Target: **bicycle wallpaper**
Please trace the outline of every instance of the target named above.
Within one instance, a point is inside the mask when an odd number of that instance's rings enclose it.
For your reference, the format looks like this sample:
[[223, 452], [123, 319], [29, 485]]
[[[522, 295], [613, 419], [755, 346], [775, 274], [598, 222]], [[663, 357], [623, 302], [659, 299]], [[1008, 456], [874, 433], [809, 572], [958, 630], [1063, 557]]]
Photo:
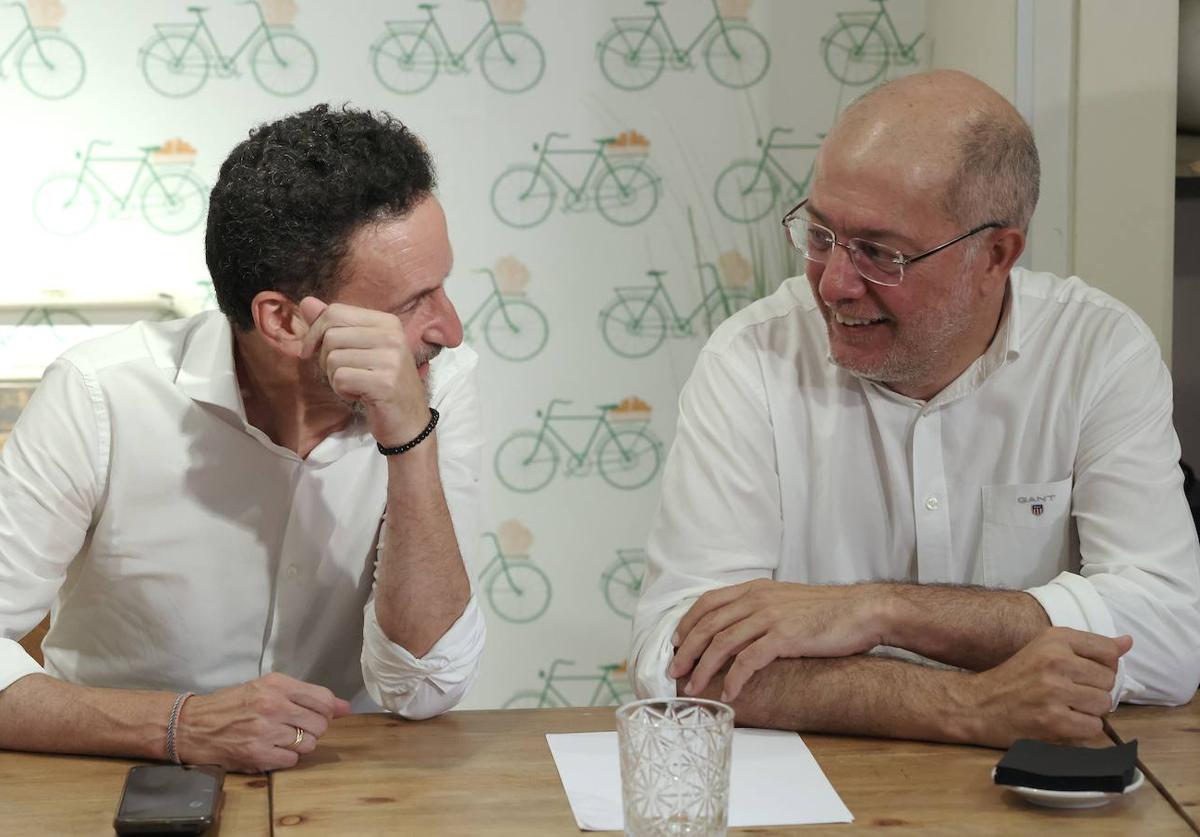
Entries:
[[323, 101], [389, 111], [424, 137], [436, 160], [456, 260], [448, 289], [479, 355], [488, 440], [483, 477], [485, 536], [463, 548], [489, 623], [489, 646], [480, 680], [462, 707], [615, 704], [631, 694], [624, 669], [630, 619], [646, 561], [642, 550], [676, 418], [676, 399], [703, 342], [719, 322], [798, 271], [778, 221], [806, 192], [816, 145], [838, 112], [872, 85], [923, 66], [928, 56], [922, 0], [451, 0], [426, 5], [410, 0], [213, 0], [201, 8], [177, 0], [27, 0], [0, 6], [0, 110], [5, 128], [0, 216], [6, 251], [0, 314], [0, 444], [44, 367], [69, 344], [140, 319], [180, 316], [214, 305], [202, 254], [207, 195], [222, 159], [253, 125]]

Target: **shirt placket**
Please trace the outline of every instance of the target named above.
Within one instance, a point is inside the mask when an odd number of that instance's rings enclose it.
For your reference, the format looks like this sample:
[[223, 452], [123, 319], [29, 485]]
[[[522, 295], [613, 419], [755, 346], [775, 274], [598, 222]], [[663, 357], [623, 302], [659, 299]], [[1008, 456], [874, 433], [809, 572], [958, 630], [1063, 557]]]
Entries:
[[953, 581], [950, 571], [951, 540], [949, 506], [941, 436], [941, 409], [925, 409], [917, 417], [912, 438], [913, 486], [913, 510], [915, 523], [918, 579], [920, 583], [947, 583]]

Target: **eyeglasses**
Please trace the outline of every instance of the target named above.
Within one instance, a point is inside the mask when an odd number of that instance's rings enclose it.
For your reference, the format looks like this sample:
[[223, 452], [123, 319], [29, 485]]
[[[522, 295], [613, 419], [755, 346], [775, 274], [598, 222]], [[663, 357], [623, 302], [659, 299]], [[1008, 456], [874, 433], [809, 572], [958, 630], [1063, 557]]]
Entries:
[[843, 242], [828, 228], [796, 215], [807, 203], [806, 199], [786, 214], [782, 220], [790, 243], [810, 261], [824, 264], [830, 259], [835, 245], [845, 248], [858, 273], [867, 281], [884, 286], [897, 286], [903, 281], [904, 268], [988, 228], [1000, 228], [1006, 225], [999, 222], [989, 222], [976, 227], [939, 246], [909, 257], [897, 249], [861, 238], [850, 238]]

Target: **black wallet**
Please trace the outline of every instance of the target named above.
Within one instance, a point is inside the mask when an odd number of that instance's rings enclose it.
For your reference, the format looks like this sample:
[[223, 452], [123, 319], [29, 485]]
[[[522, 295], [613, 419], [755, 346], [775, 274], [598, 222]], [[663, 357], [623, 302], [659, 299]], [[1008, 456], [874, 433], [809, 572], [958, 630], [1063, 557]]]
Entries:
[[995, 784], [1061, 791], [1082, 791], [1121, 792], [1133, 781], [1137, 758], [1137, 741], [1101, 748], [1065, 746], [1029, 739], [1022, 739], [1015, 742], [997, 764], [994, 775]]

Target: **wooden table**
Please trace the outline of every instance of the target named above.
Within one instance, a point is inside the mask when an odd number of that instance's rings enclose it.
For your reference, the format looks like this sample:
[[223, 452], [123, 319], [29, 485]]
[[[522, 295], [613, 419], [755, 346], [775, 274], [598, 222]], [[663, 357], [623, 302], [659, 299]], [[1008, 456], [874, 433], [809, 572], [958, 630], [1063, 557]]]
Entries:
[[[78, 757], [0, 752], [0, 832], [9, 837], [45, 837], [49, 835], [77, 837], [114, 837], [112, 825], [128, 768], [140, 762], [94, 757]], [[209, 833], [214, 837], [268, 837], [270, 830], [269, 780], [265, 777], [228, 774], [224, 782], [224, 798], [218, 826]]]
[[[615, 727], [611, 708], [454, 712], [430, 721], [410, 723], [383, 716], [355, 716], [335, 722], [310, 760], [273, 778], [275, 837], [315, 837], [350, 834], [493, 835], [579, 835], [544, 736], [548, 732], [609, 731]], [[1053, 830], [1057, 834], [1119, 835], [1192, 834], [1190, 828], [1160, 792], [1148, 785], [1130, 797], [1090, 811], [1065, 811], [1036, 808], [991, 783], [990, 772], [1000, 753], [989, 749], [806, 734], [805, 739], [829, 779], [856, 818], [852, 825], [735, 829], [733, 833], [829, 835], [887, 825], [889, 834], [1030, 834]]]
[[1171, 802], [1182, 817], [1200, 834], [1200, 696], [1196, 696], [1187, 706], [1166, 710], [1160, 707], [1121, 705], [1108, 721], [1119, 741], [1138, 740], [1140, 762], [1148, 777]]
[[[218, 834], [222, 837], [307, 837], [363, 835], [579, 835], [545, 739], [545, 733], [613, 730], [612, 708], [454, 712], [429, 721], [407, 722], [384, 715], [351, 716], [334, 723], [316, 752], [292, 769], [264, 777], [228, 775]], [[831, 835], [884, 826], [889, 834], [984, 834], [1193, 835], [1183, 814], [1195, 815], [1200, 794], [1200, 699], [1184, 709], [1123, 707], [1109, 720], [1119, 738], [1139, 738], [1143, 767], [1154, 780], [1130, 797], [1091, 811], [1060, 811], [1033, 807], [990, 782], [990, 770], [999, 757], [998, 750], [859, 738], [805, 735], [804, 739], [856, 820], [850, 825], [733, 829], [733, 833]], [[0, 753], [0, 832], [9, 837], [32, 835], [109, 835], [128, 760]]]

